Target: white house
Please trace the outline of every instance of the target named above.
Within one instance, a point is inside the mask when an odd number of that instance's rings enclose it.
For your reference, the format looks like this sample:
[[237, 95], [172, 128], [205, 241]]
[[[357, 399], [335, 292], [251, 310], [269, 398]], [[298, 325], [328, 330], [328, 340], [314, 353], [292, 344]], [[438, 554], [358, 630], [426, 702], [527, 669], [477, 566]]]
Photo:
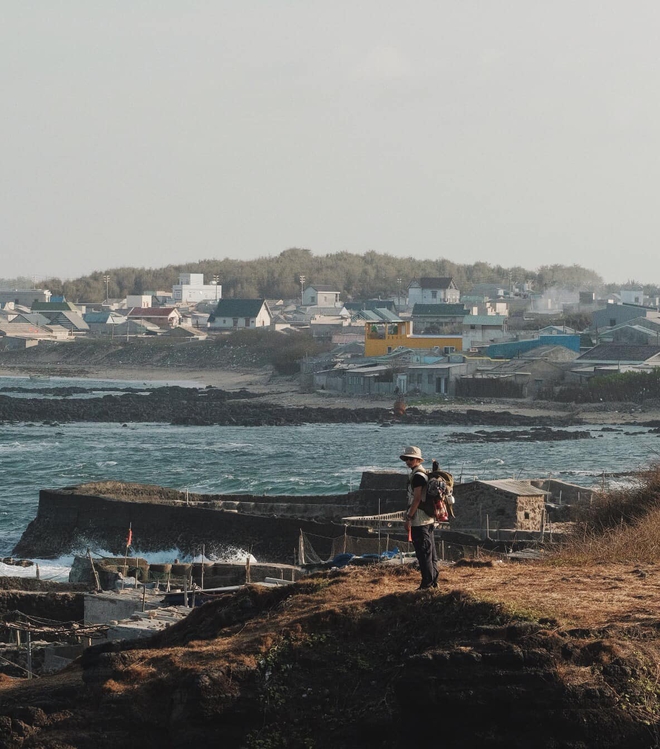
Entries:
[[209, 316], [209, 328], [217, 330], [225, 329], [269, 327], [273, 318], [265, 299], [223, 299], [218, 302], [215, 312]]
[[411, 307], [417, 304], [427, 304], [458, 303], [460, 299], [460, 292], [456, 285], [451, 277], [423, 277], [418, 280], [411, 281], [408, 287], [408, 306]]
[[304, 289], [302, 299], [302, 306], [334, 307], [339, 304], [340, 291], [336, 290], [334, 286], [319, 284], [313, 284]]

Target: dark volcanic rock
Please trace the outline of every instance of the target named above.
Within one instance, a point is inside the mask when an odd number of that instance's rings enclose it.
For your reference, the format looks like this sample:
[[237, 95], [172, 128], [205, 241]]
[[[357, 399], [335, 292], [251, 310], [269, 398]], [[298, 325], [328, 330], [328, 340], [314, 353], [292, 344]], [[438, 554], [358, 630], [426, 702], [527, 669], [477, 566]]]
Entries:
[[[196, 425], [276, 426], [309, 423], [381, 423], [392, 419], [391, 409], [382, 408], [357, 409], [318, 407], [293, 408], [270, 404], [254, 394], [243, 392], [234, 393], [212, 388], [202, 390], [178, 387], [163, 387], [148, 391], [108, 394], [101, 397], [85, 399], [39, 399], [17, 398], [0, 395], [0, 422], [120, 422], [155, 422]], [[516, 415], [507, 411], [501, 412], [470, 410], [464, 413], [440, 409], [426, 412], [410, 407], [406, 414], [396, 419], [397, 423], [514, 426], [567, 426], [578, 422], [569, 418], [543, 418]]]
[[592, 435], [587, 431], [570, 431], [545, 427], [538, 427], [533, 429], [512, 431], [501, 430], [488, 432], [482, 430], [471, 433], [452, 433], [447, 440], [455, 443], [521, 441], [527, 442], [536, 441], [563, 441], [568, 440], [591, 439]]

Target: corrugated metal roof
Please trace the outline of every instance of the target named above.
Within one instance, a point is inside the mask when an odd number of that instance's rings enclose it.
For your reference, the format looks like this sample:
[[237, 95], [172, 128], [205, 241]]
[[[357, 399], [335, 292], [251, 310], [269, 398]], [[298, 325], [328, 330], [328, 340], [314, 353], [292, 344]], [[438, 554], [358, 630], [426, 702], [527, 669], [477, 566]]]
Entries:
[[403, 320], [396, 314], [385, 308], [374, 308], [372, 309], [366, 309], [355, 312], [354, 317], [357, 319], [363, 319], [372, 322], [403, 322]]
[[653, 345], [600, 344], [579, 357], [576, 361], [602, 361], [643, 362], [660, 353], [660, 346]]
[[493, 487], [501, 491], [518, 496], [545, 496], [549, 493], [530, 485], [528, 482], [510, 479], [504, 480], [480, 481], [478, 482]]

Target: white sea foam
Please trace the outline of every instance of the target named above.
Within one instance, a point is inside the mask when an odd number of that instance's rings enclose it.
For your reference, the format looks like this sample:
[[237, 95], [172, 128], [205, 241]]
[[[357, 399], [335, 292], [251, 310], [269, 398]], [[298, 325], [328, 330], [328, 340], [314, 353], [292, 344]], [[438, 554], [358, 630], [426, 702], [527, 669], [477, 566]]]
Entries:
[[[244, 564], [247, 558], [253, 563], [257, 563], [257, 559], [249, 552], [238, 547], [217, 547], [212, 551], [207, 549], [204, 557], [200, 554], [193, 555], [185, 554], [177, 548], [155, 552], [143, 553], [133, 552], [128, 556], [136, 556], [144, 558], [151, 564], [159, 564], [172, 563], [178, 559], [180, 563], [199, 562], [222, 562], [240, 564]], [[53, 559], [30, 559], [34, 563], [28, 567], [6, 564], [0, 561], [0, 577], [36, 578], [38, 569], [40, 579], [44, 581], [61, 582], [68, 582], [74, 556], [68, 555]], [[115, 558], [119, 556], [105, 550], [95, 550], [92, 554], [92, 558]]]
[[73, 556], [65, 556], [55, 559], [32, 559], [33, 565], [26, 567], [5, 564], [0, 561], [0, 576], [28, 578], [36, 578], [37, 574], [37, 566], [39, 571], [39, 576], [41, 580], [61, 582], [67, 582], [69, 578], [69, 574], [73, 560]]

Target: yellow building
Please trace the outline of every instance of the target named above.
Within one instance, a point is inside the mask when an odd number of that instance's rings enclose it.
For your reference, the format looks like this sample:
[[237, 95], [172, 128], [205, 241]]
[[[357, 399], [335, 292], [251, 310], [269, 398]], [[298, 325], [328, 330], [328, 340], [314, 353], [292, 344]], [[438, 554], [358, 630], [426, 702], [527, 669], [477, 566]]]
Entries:
[[412, 335], [412, 320], [397, 322], [370, 322], [365, 325], [365, 357], [386, 355], [398, 347], [404, 347], [416, 349], [430, 349], [438, 346], [443, 353], [462, 352], [462, 335]]

